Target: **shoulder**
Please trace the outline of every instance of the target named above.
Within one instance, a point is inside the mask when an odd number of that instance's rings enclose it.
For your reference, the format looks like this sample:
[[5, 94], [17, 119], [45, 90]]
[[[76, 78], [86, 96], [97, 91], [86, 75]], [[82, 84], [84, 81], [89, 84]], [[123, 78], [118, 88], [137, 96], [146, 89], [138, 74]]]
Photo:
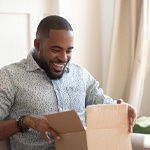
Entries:
[[0, 73], [1, 75], [5, 75], [8, 74], [6, 75], [10, 74], [15, 75], [19, 73], [21, 69], [23, 69], [24, 68], [26, 63], [26, 59], [21, 60], [20, 62], [16, 62], [9, 65], [5, 66], [0, 69]]
[[87, 77], [87, 81], [89, 78], [93, 78], [93, 76], [83, 67], [79, 65], [73, 63], [69, 63], [68, 65], [69, 71], [73, 76], [74, 76], [74, 75], [83, 77], [85, 80]]
[[85, 68], [77, 64], [71, 63], [72, 62], [68, 63], [68, 66], [67, 66], [69, 69], [69, 71], [74, 71], [81, 72], [85, 73], [90, 74]]

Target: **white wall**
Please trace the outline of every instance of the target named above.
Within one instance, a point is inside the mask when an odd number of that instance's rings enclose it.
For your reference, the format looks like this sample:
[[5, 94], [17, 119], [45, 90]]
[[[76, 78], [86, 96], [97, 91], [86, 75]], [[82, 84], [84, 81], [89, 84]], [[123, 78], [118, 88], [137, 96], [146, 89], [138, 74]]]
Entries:
[[31, 0], [33, 1], [27, 0], [0, 0], [0, 42], [1, 40], [0, 49], [0, 68], [11, 63], [18, 61], [26, 57], [28, 53], [33, 46], [33, 41], [34, 43], [36, 29], [38, 24], [41, 19], [50, 13], [50, 5], [49, 0]]
[[28, 30], [28, 26], [29, 27], [27, 23], [28, 21], [28, 17], [26, 14], [12, 13], [0, 13], [0, 34], [1, 35], [0, 38], [1, 43], [0, 46], [0, 68], [6, 65], [10, 64], [19, 60], [27, 55], [29, 48], [29, 42], [28, 38], [29, 36], [28, 32], [22, 32]]

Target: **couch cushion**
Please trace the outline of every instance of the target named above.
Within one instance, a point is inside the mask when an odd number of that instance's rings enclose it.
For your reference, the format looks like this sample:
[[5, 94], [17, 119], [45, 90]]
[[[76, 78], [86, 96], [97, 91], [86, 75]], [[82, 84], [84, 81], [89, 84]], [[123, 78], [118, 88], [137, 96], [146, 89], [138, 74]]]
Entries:
[[148, 150], [150, 147], [150, 141], [149, 143], [150, 139], [150, 135], [148, 134], [142, 134], [136, 133], [132, 133], [131, 136], [131, 141], [133, 150]]
[[7, 139], [3, 141], [0, 141], [0, 150], [11, 150], [10, 146], [9, 139]]

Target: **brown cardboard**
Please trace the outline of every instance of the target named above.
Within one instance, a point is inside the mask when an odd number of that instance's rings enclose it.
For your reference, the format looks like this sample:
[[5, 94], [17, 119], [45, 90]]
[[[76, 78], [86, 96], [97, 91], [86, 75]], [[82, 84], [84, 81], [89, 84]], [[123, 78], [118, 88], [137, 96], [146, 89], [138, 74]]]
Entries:
[[72, 111], [68, 111], [54, 114], [47, 115], [45, 116], [48, 120], [52, 128], [56, 131], [61, 135], [61, 140], [56, 140], [56, 150], [87, 150], [86, 132], [82, 124], [78, 115], [75, 110], [70, 110]]
[[51, 126], [59, 133], [60, 133], [61, 138], [60, 140], [56, 140], [56, 150], [131, 150], [132, 148], [131, 146], [130, 135], [128, 131], [128, 108], [126, 104], [114, 104], [112, 105], [98, 105], [88, 106], [86, 110], [86, 115], [87, 129], [84, 128], [75, 110], [53, 114], [47, 115], [46, 116]]

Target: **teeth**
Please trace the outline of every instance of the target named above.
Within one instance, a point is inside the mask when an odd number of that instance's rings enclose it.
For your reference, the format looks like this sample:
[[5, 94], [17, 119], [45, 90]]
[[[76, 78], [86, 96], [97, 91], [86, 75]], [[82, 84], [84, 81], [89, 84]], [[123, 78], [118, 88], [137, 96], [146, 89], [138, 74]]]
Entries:
[[59, 64], [53, 63], [55, 66], [62, 67], [65, 65], [63, 64]]

